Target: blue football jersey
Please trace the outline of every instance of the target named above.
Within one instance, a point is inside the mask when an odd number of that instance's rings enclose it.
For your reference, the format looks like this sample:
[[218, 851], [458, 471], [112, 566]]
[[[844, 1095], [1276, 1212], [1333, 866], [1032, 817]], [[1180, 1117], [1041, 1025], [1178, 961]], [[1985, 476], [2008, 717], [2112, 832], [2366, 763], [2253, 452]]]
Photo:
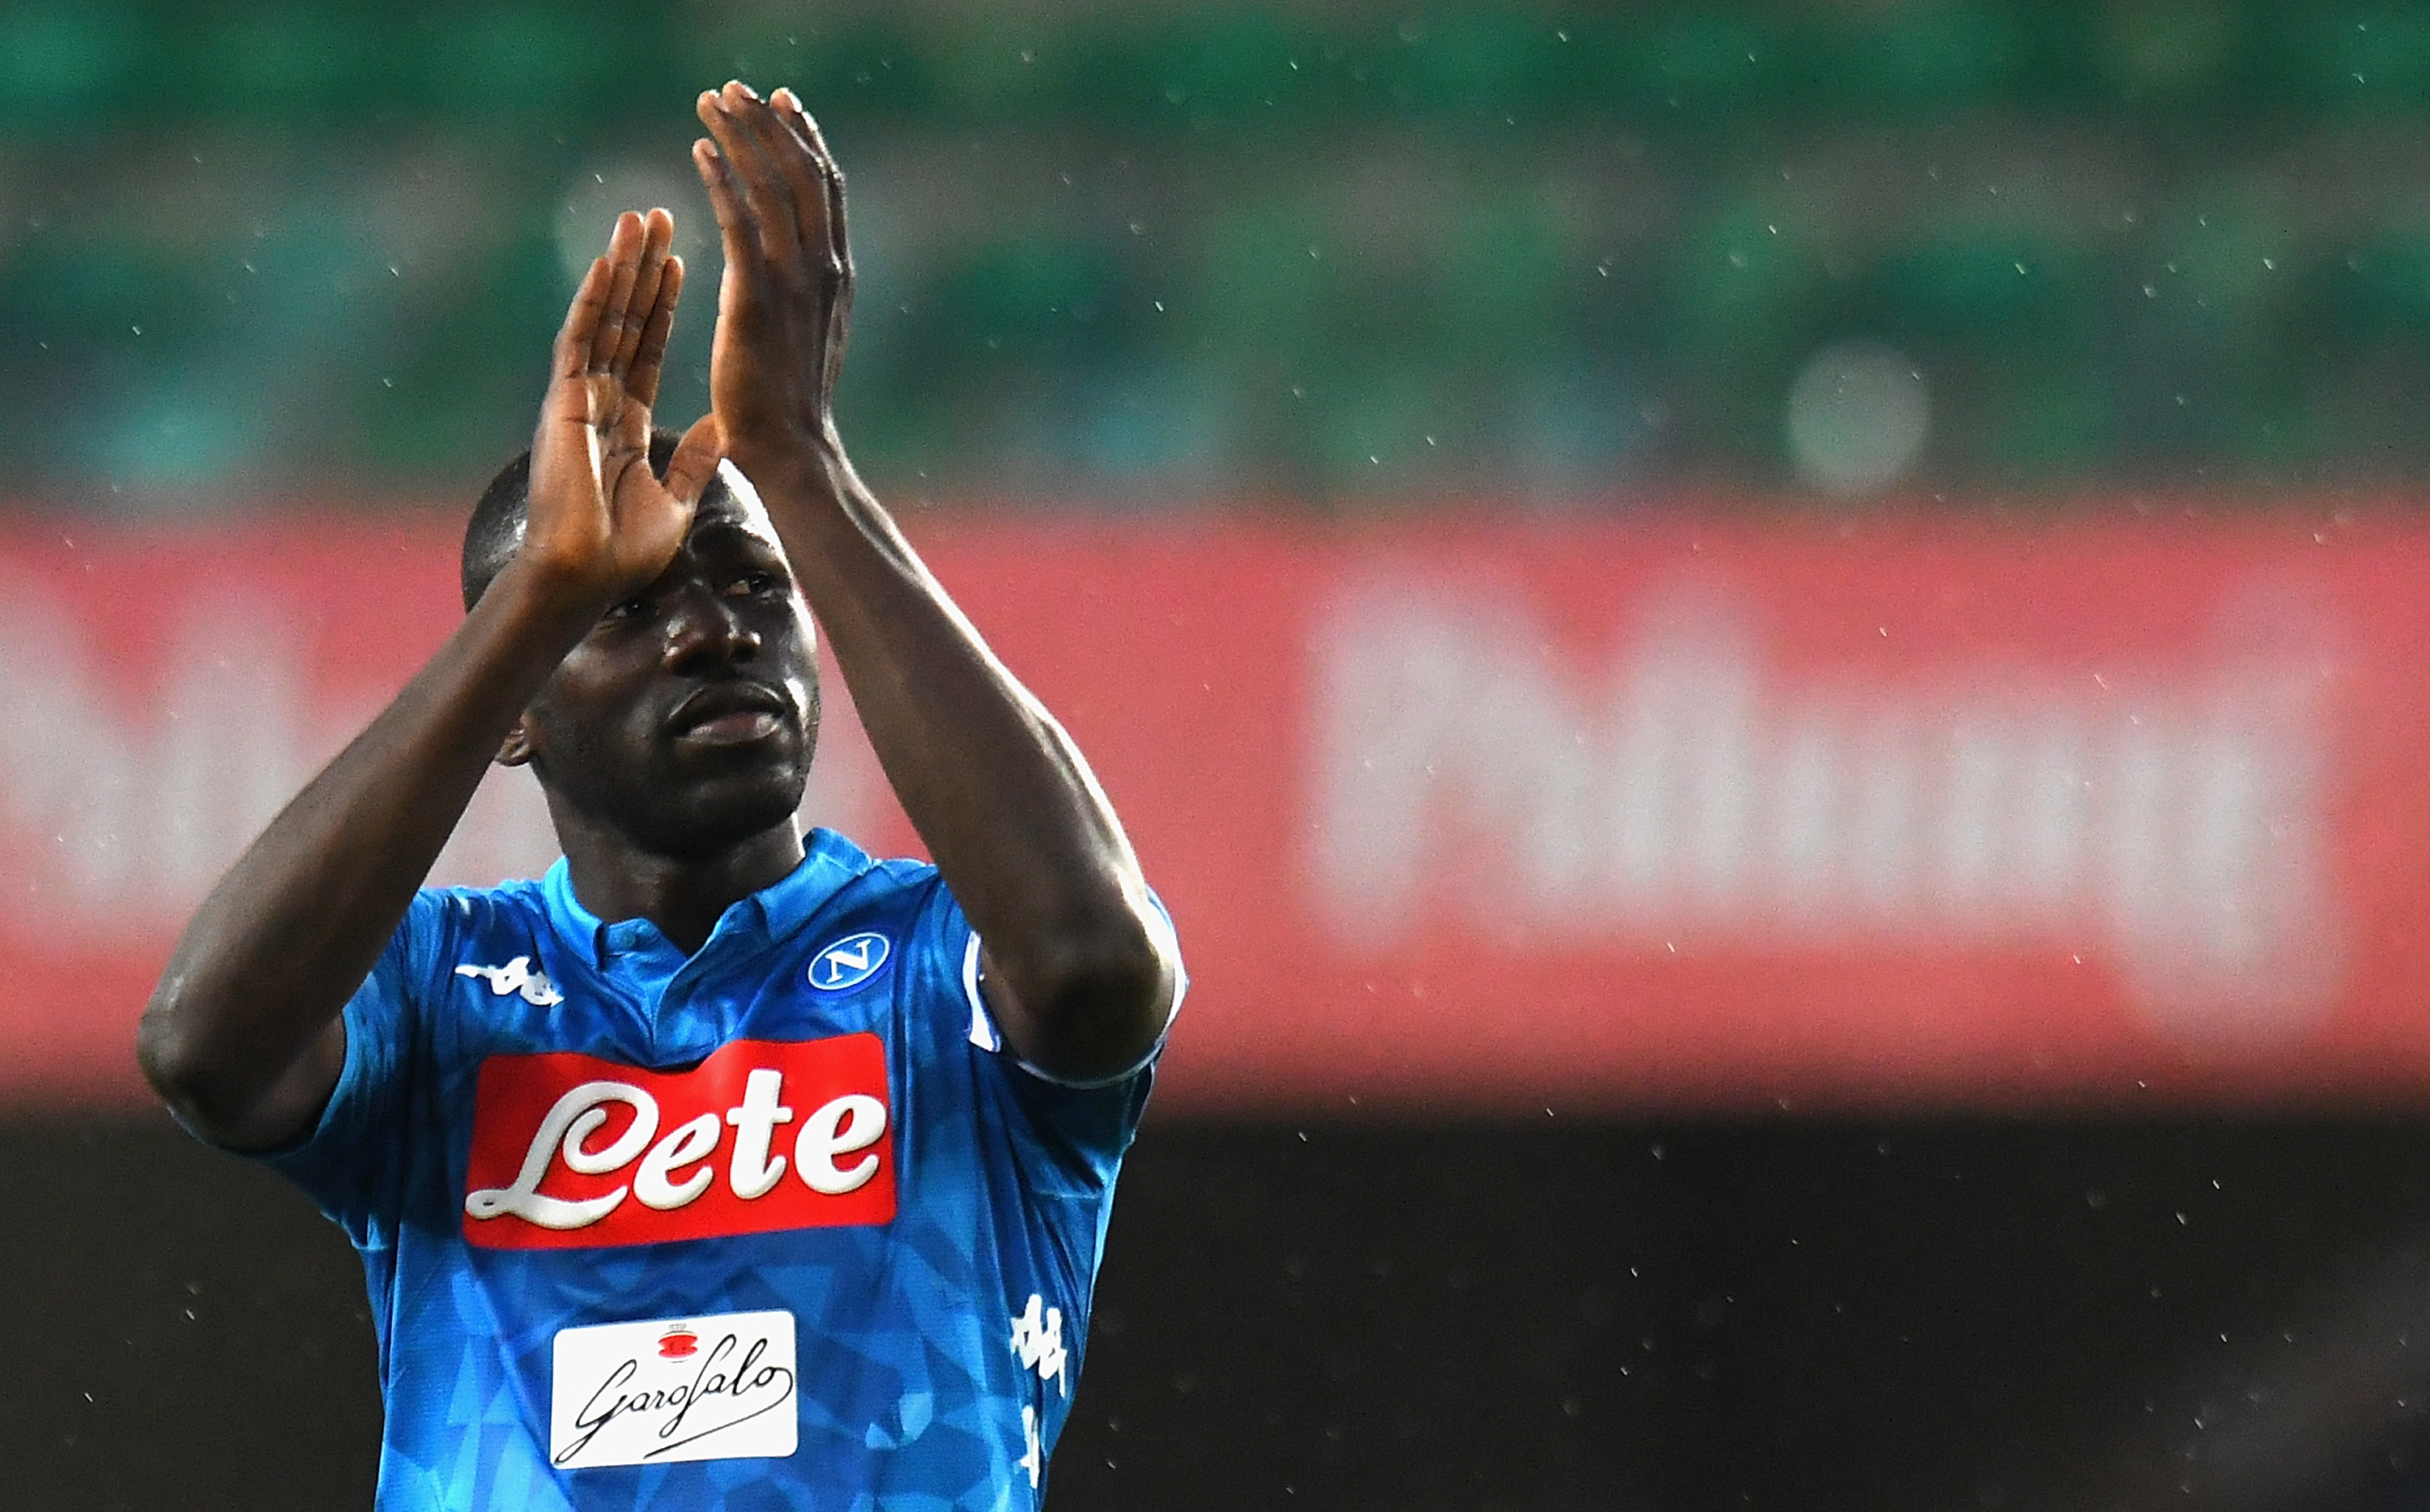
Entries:
[[574, 899], [562, 860], [538, 882], [422, 892], [344, 1016], [349, 1048], [337, 1092], [308, 1139], [269, 1158], [348, 1231], [368, 1271], [386, 1411], [378, 1506], [539, 1512], [1027, 1508], [1039, 1504], [1044, 1463], [1069, 1413], [1117, 1171], [1149, 1093], [1150, 1066], [1099, 1086], [1061, 1085], [1020, 1065], [1000, 1041], [977, 989], [977, 939], [934, 867], [873, 860], [841, 836], [817, 829], [796, 872], [728, 909], [701, 951], [688, 958], [645, 920], [603, 924]]

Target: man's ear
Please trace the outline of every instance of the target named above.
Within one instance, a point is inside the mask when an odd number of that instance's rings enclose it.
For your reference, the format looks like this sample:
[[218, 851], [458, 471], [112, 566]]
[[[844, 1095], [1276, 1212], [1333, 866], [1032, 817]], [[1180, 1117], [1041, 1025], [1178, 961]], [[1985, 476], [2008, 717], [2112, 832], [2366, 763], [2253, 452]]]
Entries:
[[519, 716], [515, 724], [503, 739], [493, 761], [500, 766], [514, 767], [527, 764], [533, 759], [534, 744], [529, 715]]

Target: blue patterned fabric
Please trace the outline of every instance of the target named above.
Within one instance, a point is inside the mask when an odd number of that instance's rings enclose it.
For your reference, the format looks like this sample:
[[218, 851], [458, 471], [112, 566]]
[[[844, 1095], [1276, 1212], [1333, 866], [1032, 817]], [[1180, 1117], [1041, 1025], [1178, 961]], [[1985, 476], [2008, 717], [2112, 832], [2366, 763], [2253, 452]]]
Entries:
[[[1147, 1098], [1152, 1069], [1091, 1088], [1056, 1084], [1012, 1063], [970, 992], [971, 926], [931, 866], [873, 860], [841, 837], [820, 829], [793, 874], [729, 909], [699, 954], [689, 960], [644, 920], [603, 925], [574, 900], [561, 860], [541, 881], [422, 893], [344, 1017], [350, 1044], [341, 1081], [315, 1132], [271, 1160], [348, 1231], [366, 1264], [387, 1411], [377, 1504], [381, 1509], [849, 1511], [1034, 1508], [1043, 1493], [1037, 1473], [1067, 1418], [1118, 1168]], [[467, 1172], [480, 1071], [493, 1057], [571, 1052], [642, 1071], [682, 1072], [733, 1040], [800, 1042], [867, 1032], [882, 1039], [896, 1209], [892, 1221], [603, 1247], [491, 1249], [466, 1241]], [[550, 1464], [551, 1343], [569, 1326], [773, 1309], [791, 1312], [799, 1338], [799, 1446], [791, 1456], [559, 1470]], [[1042, 1348], [1039, 1323], [1058, 1313], [1060, 1354]], [[883, 939], [884, 962], [853, 981], [876, 952], [854, 936]]]

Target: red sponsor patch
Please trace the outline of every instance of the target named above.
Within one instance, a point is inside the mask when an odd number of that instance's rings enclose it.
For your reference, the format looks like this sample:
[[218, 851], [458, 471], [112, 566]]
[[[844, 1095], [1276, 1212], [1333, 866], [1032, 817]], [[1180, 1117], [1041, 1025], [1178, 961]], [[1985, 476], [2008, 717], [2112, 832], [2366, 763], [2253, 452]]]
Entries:
[[897, 1208], [884, 1049], [876, 1035], [864, 1033], [806, 1042], [737, 1040], [686, 1072], [652, 1072], [574, 1053], [491, 1056], [480, 1070], [462, 1221], [467, 1242], [486, 1248], [532, 1249], [615, 1246], [810, 1227], [887, 1223]]

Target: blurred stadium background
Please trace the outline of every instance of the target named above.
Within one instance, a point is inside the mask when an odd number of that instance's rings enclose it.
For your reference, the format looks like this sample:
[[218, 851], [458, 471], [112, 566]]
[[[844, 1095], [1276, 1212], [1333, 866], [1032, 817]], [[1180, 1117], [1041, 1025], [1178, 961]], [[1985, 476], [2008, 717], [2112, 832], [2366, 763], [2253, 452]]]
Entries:
[[[844, 403], [855, 455], [984, 628], [1095, 756], [1181, 923], [1197, 978], [1160, 1093], [1123, 1185], [1079, 1406], [1054, 1470], [1061, 1507], [2089, 1509], [2430, 1507], [2430, 7], [2197, 0], [1695, 0], [1627, 5], [381, 5], [0, 0], [0, 1271], [12, 1287], [15, 1362], [0, 1371], [0, 1501], [10, 1508], [321, 1507], [363, 1504], [378, 1405], [358, 1271], [340, 1235], [263, 1173], [185, 1142], [134, 1085], [130, 1033], [151, 973], [198, 890], [316, 761], [446, 632], [460, 512], [527, 434], [542, 357], [569, 291], [618, 208], [675, 210], [696, 276], [714, 271], [709, 222], [685, 164], [697, 90], [791, 81], [851, 173], [861, 277]], [[811, 813], [888, 846], [910, 845], [845, 717], [833, 719]], [[442, 870], [491, 877], [545, 862], [529, 790], [502, 784]], [[702, 403], [712, 277], [696, 277], [663, 410]]]

